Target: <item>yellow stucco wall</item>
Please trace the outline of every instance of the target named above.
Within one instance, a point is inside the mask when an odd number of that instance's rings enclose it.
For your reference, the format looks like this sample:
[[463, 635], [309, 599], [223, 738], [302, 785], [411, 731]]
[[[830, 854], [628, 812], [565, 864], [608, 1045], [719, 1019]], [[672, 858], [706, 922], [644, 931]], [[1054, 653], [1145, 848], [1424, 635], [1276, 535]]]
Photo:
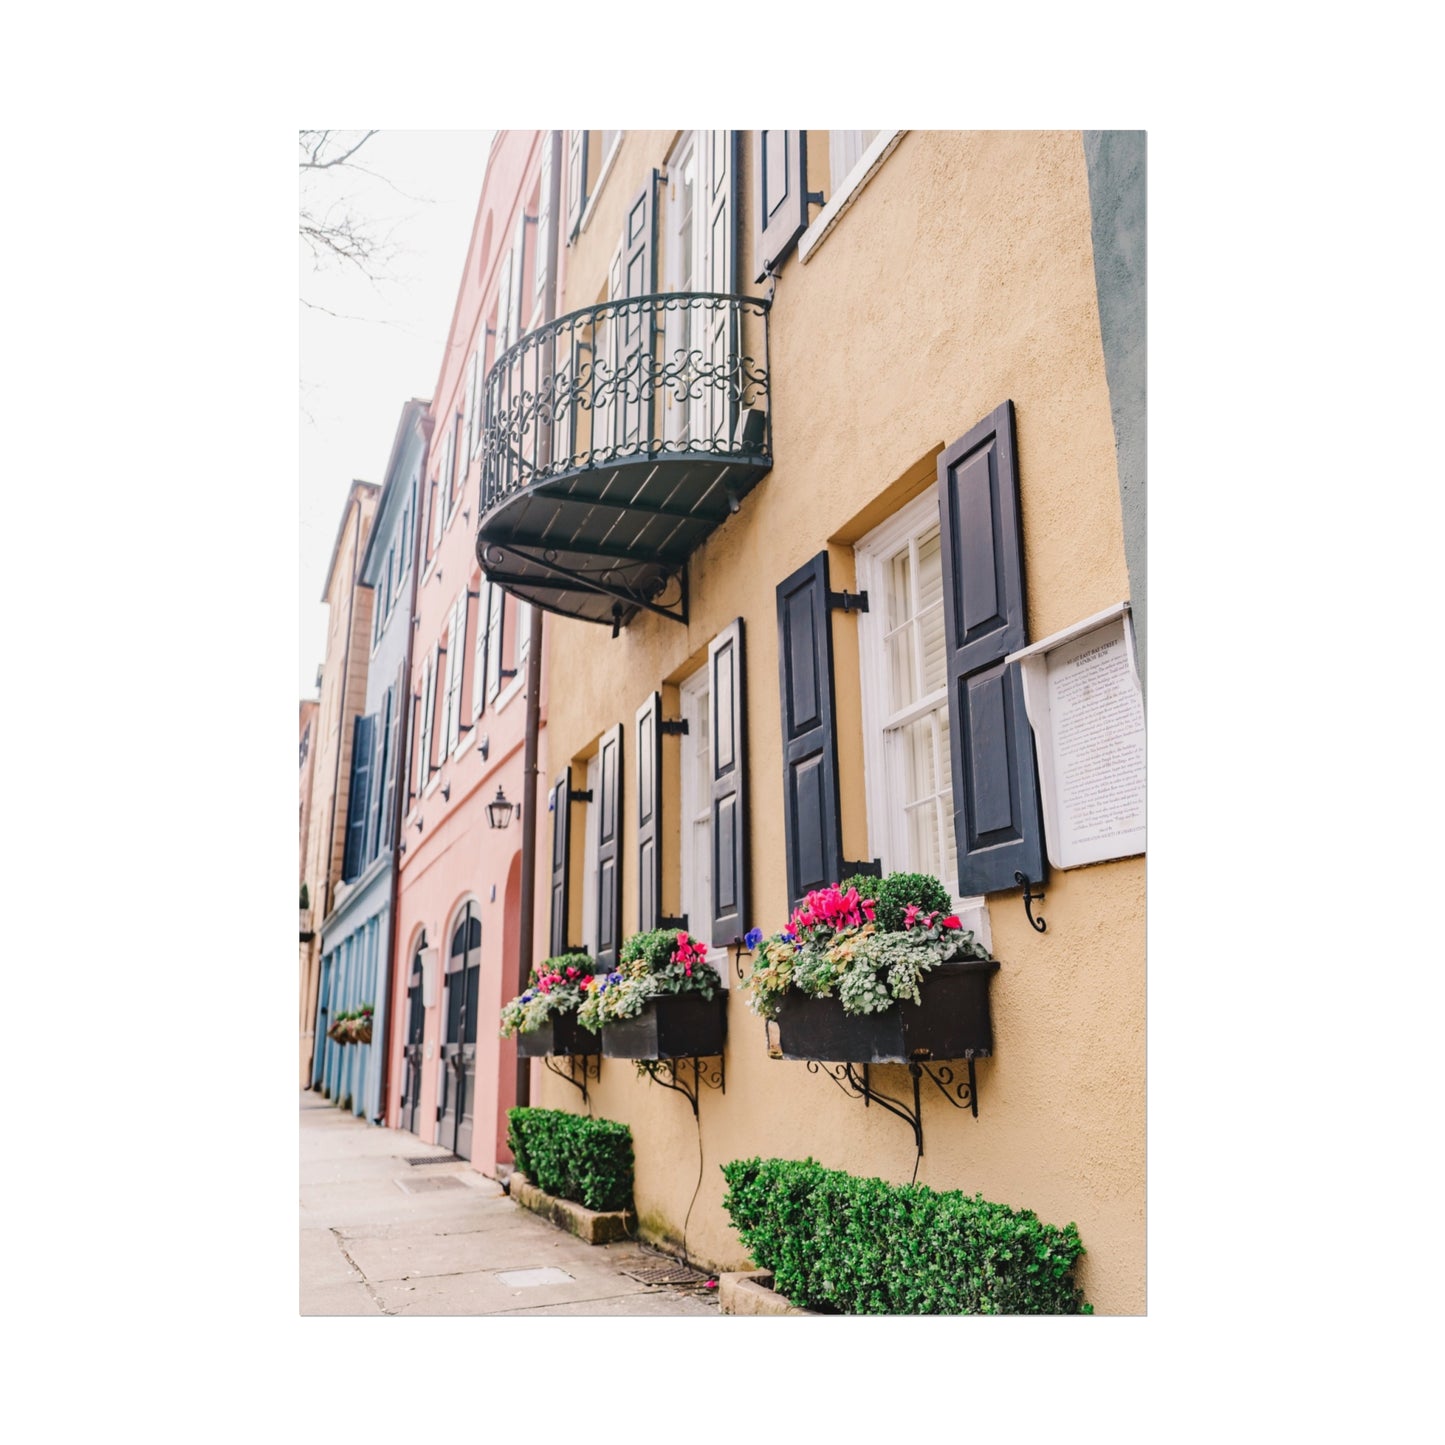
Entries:
[[[905, 501], [933, 487], [936, 453], [1006, 400], [1016, 408], [1030, 639], [1037, 639], [1128, 597], [1115, 453], [1095, 294], [1087, 180], [1080, 134], [908, 132], [805, 265], [795, 252], [780, 270], [771, 317], [771, 391], [775, 464], [769, 475], [689, 562], [689, 625], [641, 614], [614, 642], [603, 628], [558, 620], [551, 633], [550, 749], [554, 772], [617, 722], [625, 724], [624, 935], [636, 930], [636, 709], [648, 693], [699, 666], [711, 638], [738, 615], [746, 621], [752, 922], [770, 931], [787, 921], [775, 584], [828, 544], [834, 589], [853, 585], [852, 543]], [[992, 991], [997, 1056], [978, 1065], [980, 1118], [925, 1096], [921, 1182], [1030, 1208], [1051, 1223], [1077, 1222], [1087, 1250], [1078, 1278], [1099, 1313], [1141, 1313], [1145, 1307], [1144, 860], [1138, 858], [1050, 875], [1042, 936], [1028, 927], [1017, 893], [989, 899], [994, 954], [1003, 962]], [[879, 1108], [866, 1109], [802, 1064], [769, 1059], [761, 1023], [735, 990], [730, 1000], [725, 1093], [702, 1091], [700, 1190], [697, 1128], [684, 1098], [637, 1078], [630, 1063], [604, 1060], [593, 1112], [631, 1124], [637, 1151], [636, 1199], [646, 1234], [676, 1244], [686, 1217], [689, 1255], [718, 1267], [743, 1267], [746, 1257], [722, 1208], [721, 1163], [746, 1155], [813, 1156], [827, 1165], [906, 1182], [915, 1162], [911, 1130]], [[566, 309], [591, 303], [604, 286], [624, 207], [671, 142], [672, 133], [628, 133], [587, 230], [568, 253]], [[868, 857], [855, 618], [833, 614], [844, 856]], [[744, 148], [743, 280], [752, 278], [751, 137]], [[548, 1076], [535, 1102], [575, 1110], [580, 1096]], [[676, 742], [666, 740], [664, 808], [677, 816]], [[905, 1069], [878, 1068], [878, 1087], [909, 1093]], [[573, 918], [580, 918], [580, 839], [574, 869]], [[664, 888], [664, 907], [677, 907], [675, 868]]]

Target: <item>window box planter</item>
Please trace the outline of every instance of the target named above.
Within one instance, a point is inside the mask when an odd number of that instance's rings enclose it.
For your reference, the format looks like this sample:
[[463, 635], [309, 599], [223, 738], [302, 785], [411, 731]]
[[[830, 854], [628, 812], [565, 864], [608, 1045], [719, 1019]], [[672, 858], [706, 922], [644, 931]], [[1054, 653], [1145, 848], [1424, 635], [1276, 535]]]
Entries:
[[557, 1015], [547, 1023], [534, 1030], [517, 1032], [516, 1037], [518, 1057], [533, 1058], [551, 1055], [555, 1056], [598, 1055], [601, 1051], [599, 1036], [579, 1024], [575, 1013]]
[[794, 989], [778, 1002], [778, 1052], [783, 1059], [881, 1063], [991, 1057], [993, 1041], [988, 986], [1001, 965], [996, 961], [967, 960], [936, 965], [920, 981], [921, 1003], [899, 1002], [880, 1012], [860, 1015], [847, 1014], [838, 998], [813, 998]]
[[665, 995], [649, 1000], [638, 1016], [605, 1023], [601, 1036], [601, 1052], [604, 1057], [635, 1059], [698, 1058], [722, 1055], [726, 1030], [726, 992], [719, 989], [710, 1000], [697, 993]]

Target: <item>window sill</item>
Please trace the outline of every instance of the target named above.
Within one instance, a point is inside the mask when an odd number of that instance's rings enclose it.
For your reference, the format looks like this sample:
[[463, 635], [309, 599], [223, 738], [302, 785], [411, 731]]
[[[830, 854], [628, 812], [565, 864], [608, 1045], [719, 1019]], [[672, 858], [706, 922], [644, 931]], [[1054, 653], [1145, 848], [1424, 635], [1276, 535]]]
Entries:
[[882, 131], [874, 140], [833, 196], [799, 239], [798, 252], [800, 263], [806, 264], [812, 255], [822, 244], [841, 216], [853, 202], [905, 134], [906, 130]]

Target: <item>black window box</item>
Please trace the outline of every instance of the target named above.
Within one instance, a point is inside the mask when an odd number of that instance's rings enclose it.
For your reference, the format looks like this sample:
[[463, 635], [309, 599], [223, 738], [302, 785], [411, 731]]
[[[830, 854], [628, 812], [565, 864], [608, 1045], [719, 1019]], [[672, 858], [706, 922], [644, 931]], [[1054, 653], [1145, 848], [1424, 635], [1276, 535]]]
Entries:
[[968, 960], [938, 965], [923, 976], [920, 987], [921, 1003], [897, 1002], [882, 1012], [860, 1015], [845, 1014], [839, 998], [813, 998], [793, 989], [779, 1001], [777, 1021], [780, 1054], [784, 1059], [876, 1063], [987, 1057], [993, 1053], [989, 985], [1000, 966], [997, 961]]
[[533, 1030], [516, 1033], [518, 1056], [525, 1059], [549, 1055], [596, 1055], [601, 1052], [599, 1036], [580, 1025], [574, 1012], [555, 1016], [549, 1022]]
[[601, 1038], [601, 1051], [604, 1058], [653, 1059], [684, 1057], [708, 1057], [721, 1055], [726, 1032], [726, 992], [719, 989], [710, 1000], [697, 993], [666, 995], [650, 1000], [637, 1017], [604, 1023]]

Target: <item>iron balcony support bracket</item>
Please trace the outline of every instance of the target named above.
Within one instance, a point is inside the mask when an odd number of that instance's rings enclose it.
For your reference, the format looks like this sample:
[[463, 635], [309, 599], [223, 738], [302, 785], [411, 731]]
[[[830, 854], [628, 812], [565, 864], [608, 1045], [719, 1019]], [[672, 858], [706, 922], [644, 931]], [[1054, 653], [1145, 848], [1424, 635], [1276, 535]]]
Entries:
[[[633, 594], [624, 589], [607, 584], [499, 542], [489, 541], [485, 545], [486, 552], [510, 556], [561, 579], [574, 587], [614, 599], [614, 636], [620, 624], [619, 620], [623, 606], [644, 608], [666, 618], [687, 625], [687, 600], [686, 569], [679, 573], [681, 585], [681, 599], [675, 611]], [[495, 576], [489, 568], [488, 576], [504, 585], [511, 579]]]

